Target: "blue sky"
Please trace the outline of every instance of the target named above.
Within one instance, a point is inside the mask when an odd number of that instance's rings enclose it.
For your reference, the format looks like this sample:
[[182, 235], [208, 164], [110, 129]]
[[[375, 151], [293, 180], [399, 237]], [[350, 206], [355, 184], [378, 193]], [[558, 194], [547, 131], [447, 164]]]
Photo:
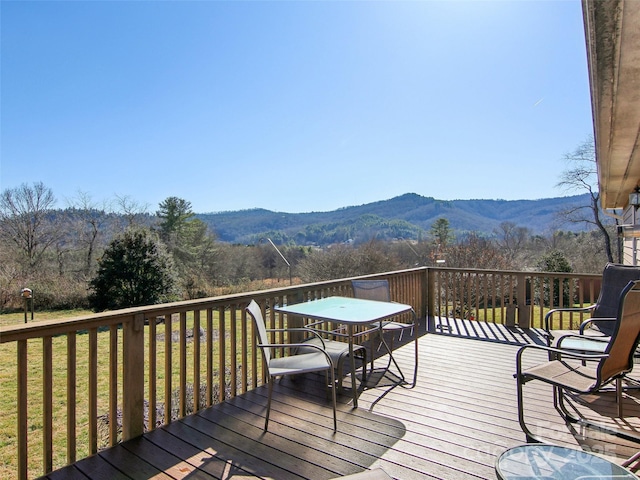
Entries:
[[168, 195], [185, 198], [198, 213], [259, 207], [284, 212], [324, 211], [381, 200], [410, 192], [439, 199], [538, 199], [572, 194], [554, 187], [567, 166], [562, 159], [593, 132], [580, 0], [533, 1], [17, 1], [1, 1], [1, 189], [41, 180], [54, 191], [60, 207], [83, 191], [98, 203], [120, 196], [132, 198], [153, 212]]

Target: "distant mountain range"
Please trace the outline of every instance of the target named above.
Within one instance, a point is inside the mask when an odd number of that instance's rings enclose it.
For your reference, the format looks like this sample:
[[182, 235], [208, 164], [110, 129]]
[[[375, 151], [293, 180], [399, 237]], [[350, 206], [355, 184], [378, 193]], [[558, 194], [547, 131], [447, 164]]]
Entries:
[[469, 232], [489, 235], [504, 221], [528, 228], [535, 234], [544, 234], [556, 230], [577, 231], [586, 230], [585, 224], [563, 224], [558, 213], [573, 207], [589, 205], [589, 194], [534, 200], [458, 200], [446, 201], [408, 193], [391, 199], [357, 206], [346, 207], [327, 212], [293, 213], [275, 212], [263, 209], [256, 209], [226, 212], [197, 214], [197, 218], [206, 223], [222, 242], [251, 244], [268, 237], [276, 243], [316, 244], [321, 245], [349, 241], [365, 241], [375, 237], [381, 239], [426, 237], [433, 223], [440, 218], [446, 218], [455, 234], [459, 236]]

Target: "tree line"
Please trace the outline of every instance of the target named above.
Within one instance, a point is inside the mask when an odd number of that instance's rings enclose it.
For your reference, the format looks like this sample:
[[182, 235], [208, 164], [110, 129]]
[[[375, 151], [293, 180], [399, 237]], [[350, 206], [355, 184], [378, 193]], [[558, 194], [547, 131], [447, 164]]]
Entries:
[[428, 231], [395, 236], [393, 240], [382, 240], [371, 225], [362, 226], [368, 230], [354, 241], [338, 241], [325, 247], [289, 243], [275, 232], [269, 238], [259, 238], [250, 245], [220, 242], [205, 223], [197, 218], [188, 200], [170, 196], [162, 201], [154, 213], [129, 197], [118, 197], [105, 204], [94, 203], [88, 193], [79, 193], [62, 209], [57, 208], [53, 191], [41, 182], [5, 189], [0, 196], [0, 310], [22, 308], [20, 293], [23, 288], [32, 288], [39, 309], [91, 308], [101, 310], [204, 297], [269, 287], [279, 283], [320, 281], [420, 266], [513, 270], [600, 273], [606, 261], [619, 261], [620, 245], [613, 222], [604, 218], [600, 209], [598, 191], [593, 185], [596, 172], [593, 140], [589, 139], [565, 159], [571, 164], [558, 185], [589, 192], [590, 204], [563, 214], [566, 221], [588, 223], [592, 230], [579, 233], [558, 230], [548, 235], [535, 235], [525, 226], [504, 222], [489, 235], [472, 232], [461, 234], [452, 230], [446, 217], [437, 218]]
[[288, 284], [291, 275], [295, 282], [310, 282], [422, 266], [495, 269], [522, 269], [598, 273], [607, 259], [597, 230], [580, 233], [556, 232], [548, 236], [532, 235], [526, 227], [505, 222], [488, 237], [472, 233], [456, 238], [445, 217], [438, 219], [418, 241], [398, 238], [392, 241], [376, 240], [375, 235], [360, 243], [337, 243], [324, 248], [280, 244], [268, 238], [251, 245], [234, 245], [217, 241], [215, 234], [196, 218], [189, 201], [172, 196], [161, 202], [154, 214], [129, 199], [116, 199], [117, 209], [94, 205], [88, 195], [79, 195], [66, 209], [54, 211], [55, 197], [50, 189], [40, 182], [3, 191], [0, 200], [0, 305], [4, 311], [21, 307], [20, 290], [26, 287], [33, 289], [37, 309], [92, 308], [96, 310], [120, 308], [175, 300], [196, 298], [269, 287], [274, 283]]

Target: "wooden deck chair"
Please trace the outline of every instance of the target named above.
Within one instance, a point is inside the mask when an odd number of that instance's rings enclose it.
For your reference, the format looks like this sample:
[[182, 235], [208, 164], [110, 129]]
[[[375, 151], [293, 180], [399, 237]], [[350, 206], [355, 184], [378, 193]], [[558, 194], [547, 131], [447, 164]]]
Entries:
[[[577, 337], [573, 335], [567, 335], [558, 339], [558, 347], [550, 347], [538, 345], [526, 345], [520, 348], [516, 356], [516, 369], [518, 416], [520, 425], [528, 441], [541, 442], [538, 436], [533, 433], [525, 423], [523, 386], [528, 382], [538, 380], [552, 385], [554, 392], [554, 405], [566, 421], [595, 425], [569, 412], [564, 403], [564, 390], [580, 394], [589, 394], [596, 393], [605, 385], [628, 373], [633, 368], [633, 358], [640, 339], [640, 281], [632, 281], [625, 287], [619, 297], [618, 318], [613, 332], [602, 353], [585, 353], [570, 349], [562, 348], [563, 340]], [[523, 368], [523, 355], [532, 350], [541, 350], [554, 354], [554, 359], [530, 368]], [[594, 425], [605, 430], [609, 428]], [[622, 434], [618, 430], [615, 434]]]
[[[254, 320], [258, 332], [259, 342], [258, 346], [262, 351], [264, 363], [268, 372], [268, 401], [264, 428], [267, 432], [272, 397], [273, 385], [276, 378], [287, 375], [294, 375], [312, 372], [325, 371], [325, 378], [328, 382], [328, 377], [330, 373], [330, 380], [333, 409], [333, 431], [337, 432], [336, 396], [335, 387], [334, 366], [329, 354], [324, 348], [322, 341], [318, 345], [303, 343], [284, 343], [276, 344], [271, 342], [269, 338], [269, 332], [275, 332], [294, 331], [303, 332], [308, 335], [315, 335], [314, 329], [306, 328], [272, 329], [267, 329], [264, 320], [260, 307], [253, 299], [245, 309]], [[302, 347], [308, 349], [310, 353], [303, 353], [281, 357], [274, 357], [272, 350], [279, 348], [297, 349]]]
[[[352, 283], [353, 294], [355, 298], [388, 302], [392, 302], [388, 280], [353, 280]], [[414, 361], [414, 373], [411, 385], [415, 387], [418, 365], [418, 335], [416, 330], [417, 326], [417, 317], [412, 308], [412, 321], [406, 323], [392, 320], [383, 322], [381, 334], [391, 333], [390, 349], [393, 350], [393, 339], [396, 332], [399, 333], [399, 341], [402, 341], [403, 334], [408, 330], [414, 337], [415, 350]], [[381, 346], [374, 350], [374, 338], [372, 335], [371, 344], [372, 353], [371, 358], [371, 369], [374, 370], [374, 352]], [[388, 367], [392, 361], [395, 362], [392, 355], [390, 355]]]

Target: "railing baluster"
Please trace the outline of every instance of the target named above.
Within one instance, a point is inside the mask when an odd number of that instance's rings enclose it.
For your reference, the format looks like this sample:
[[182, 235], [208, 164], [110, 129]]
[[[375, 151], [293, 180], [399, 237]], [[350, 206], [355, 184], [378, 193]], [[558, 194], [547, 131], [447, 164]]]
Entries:
[[98, 363], [97, 338], [97, 328], [91, 328], [89, 331], [89, 360], [88, 364], [89, 368], [89, 404], [88, 408], [89, 414], [89, 451], [91, 455], [97, 453], [97, 440], [98, 436], [97, 429], [97, 398], [98, 394], [97, 389], [97, 367]]
[[200, 402], [200, 327], [200, 310], [194, 310], [193, 315], [193, 411], [195, 412], [199, 411], [201, 407]]
[[155, 428], [157, 421], [157, 339], [156, 316], [149, 317], [149, 389], [148, 400], [149, 404], [148, 423], [147, 428], [150, 430]]
[[212, 405], [213, 401], [213, 309], [208, 307], [206, 315], [206, 371], [207, 387], [206, 394], [208, 407]]
[[109, 333], [110, 340], [109, 345], [109, 378], [110, 382], [109, 389], [109, 444], [112, 446], [117, 443], [117, 428], [118, 424], [117, 419], [117, 412], [118, 406], [117, 402], [118, 396], [118, 325], [111, 325]]
[[218, 363], [219, 392], [218, 401], [221, 402], [225, 400], [225, 375], [226, 339], [225, 316], [225, 308], [221, 306], [218, 310], [219, 352]]
[[[241, 308], [240, 320], [241, 324], [241, 392], [244, 393], [248, 391], [248, 375], [249, 371], [248, 366], [248, 351], [249, 339], [246, 318], [244, 314], [244, 309], [240, 306], [237, 308]], [[254, 374], [253, 377], [255, 377], [255, 367], [253, 370]]]
[[28, 420], [28, 383], [27, 366], [28, 362], [27, 353], [27, 340], [19, 340], [17, 343], [17, 398], [18, 420], [18, 476], [19, 480], [26, 480], [28, 469], [28, 452], [27, 448], [28, 438], [27, 432]]
[[235, 305], [230, 306], [230, 323], [231, 321], [230, 330], [230, 368], [231, 376], [230, 380], [231, 384], [230, 391], [231, 389], [231, 397], [235, 397], [237, 394], [237, 322]]
[[173, 350], [172, 331], [172, 314], [165, 314], [164, 318], [165, 336], [165, 349], [164, 382], [164, 405], [164, 424], [167, 425], [172, 421], [172, 354]]
[[43, 470], [46, 474], [52, 471], [53, 457], [52, 446], [53, 442], [52, 419], [53, 376], [52, 371], [52, 336], [47, 336], [43, 338], [43, 406]]
[[67, 426], [66, 430], [67, 444], [67, 463], [74, 463], [76, 460], [76, 454], [77, 450], [76, 439], [76, 395], [77, 389], [76, 380], [77, 362], [76, 331], [67, 333], [67, 410]]
[[186, 415], [186, 386], [187, 382], [186, 378], [187, 374], [186, 370], [187, 368], [187, 354], [186, 337], [187, 333], [186, 322], [186, 312], [180, 312], [179, 325], [179, 334], [180, 338], [179, 349], [179, 410], [178, 415], [180, 419]]

